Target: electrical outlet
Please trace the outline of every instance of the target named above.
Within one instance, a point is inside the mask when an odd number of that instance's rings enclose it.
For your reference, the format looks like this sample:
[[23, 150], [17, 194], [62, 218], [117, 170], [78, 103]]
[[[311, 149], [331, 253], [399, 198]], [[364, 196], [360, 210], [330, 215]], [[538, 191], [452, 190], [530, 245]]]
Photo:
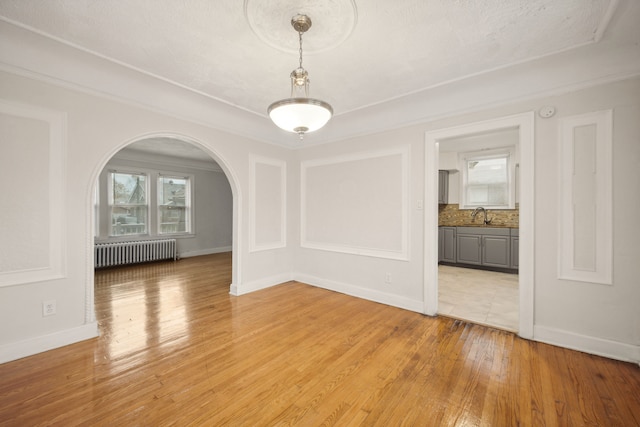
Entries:
[[390, 273], [386, 273], [385, 276], [385, 283], [390, 284], [391, 282], [391, 275]]
[[43, 301], [42, 303], [43, 317], [48, 316], [55, 315], [56, 313], [56, 300], [51, 300], [47, 301]]

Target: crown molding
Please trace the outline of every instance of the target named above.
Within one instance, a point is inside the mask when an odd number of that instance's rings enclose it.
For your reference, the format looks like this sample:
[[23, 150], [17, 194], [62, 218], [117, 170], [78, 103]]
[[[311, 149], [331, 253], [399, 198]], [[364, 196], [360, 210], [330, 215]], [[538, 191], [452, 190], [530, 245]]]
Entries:
[[223, 102], [214, 98], [127, 66], [82, 50], [2, 19], [0, 19], [0, 69], [9, 72], [70, 89], [152, 111], [257, 141], [281, 145], [281, 136], [266, 116], [262, 116]]
[[[302, 148], [396, 129], [537, 98], [560, 94], [640, 75], [640, 54], [637, 48], [638, 41], [627, 34], [615, 37], [602, 36], [602, 40], [581, 47], [422, 90], [382, 103], [336, 115], [324, 128], [306, 135], [302, 145], [296, 135], [277, 129], [267, 117], [223, 102], [217, 99], [63, 43], [0, 18], [0, 69], [149, 110], [257, 141], [292, 149]], [[613, 16], [619, 20], [625, 17]]]

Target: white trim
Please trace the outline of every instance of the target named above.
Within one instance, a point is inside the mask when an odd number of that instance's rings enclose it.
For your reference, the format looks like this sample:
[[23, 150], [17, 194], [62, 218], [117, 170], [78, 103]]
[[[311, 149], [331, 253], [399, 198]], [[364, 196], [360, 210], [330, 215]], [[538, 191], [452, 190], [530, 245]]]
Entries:
[[0, 287], [5, 286], [59, 279], [66, 277], [66, 248], [65, 235], [66, 225], [65, 221], [66, 215], [66, 155], [67, 129], [67, 114], [63, 112], [0, 100], [0, 113], [46, 122], [49, 128], [48, 153], [49, 157], [48, 166], [48, 184], [49, 216], [42, 219], [48, 222], [48, 257], [47, 264], [37, 268], [0, 272]]
[[313, 243], [308, 241], [304, 243], [301, 243], [301, 247], [317, 250], [354, 255], [403, 261], [408, 261], [409, 259], [407, 254], [403, 251], [397, 251], [399, 252], [381, 250], [377, 248], [360, 247], [356, 246], [337, 245], [322, 243]]
[[600, 356], [628, 362], [640, 363], [640, 345], [633, 345], [596, 337], [582, 335], [563, 330], [536, 325], [534, 328], [535, 336], [533, 340], [545, 343]]
[[424, 264], [424, 303], [423, 312], [428, 315], [436, 315], [438, 308], [438, 210], [437, 206], [438, 186], [439, 141], [443, 139], [463, 136], [509, 128], [518, 128], [519, 134], [520, 163], [519, 244], [519, 335], [524, 338], [532, 338], [534, 321], [534, 223], [534, 112], [528, 112], [515, 115], [426, 132], [425, 137], [425, 197]]
[[[126, 104], [278, 146], [296, 149], [379, 133], [498, 107], [571, 92], [637, 77], [640, 73], [632, 64], [636, 46], [632, 44], [601, 48], [599, 42], [617, 9], [617, 0], [609, 8], [597, 28], [592, 41], [588, 41], [581, 49], [588, 49], [589, 53], [578, 58], [570, 54], [572, 49], [514, 63], [477, 74], [450, 80], [398, 97], [377, 102], [338, 114], [334, 119], [331, 128], [309, 136], [304, 145], [277, 128], [263, 115], [238, 108], [217, 99], [115, 62], [109, 58], [101, 57], [14, 21], [0, 17], [0, 53], [0, 69], [17, 75]], [[544, 71], [532, 80], [531, 69], [541, 65]], [[163, 91], [165, 95], [160, 104], [153, 94]], [[41, 59], [44, 55], [51, 59], [44, 64]], [[600, 63], [603, 67], [589, 67], [594, 63]], [[400, 101], [405, 104], [399, 112], [398, 105]], [[137, 82], [133, 92], [131, 81]], [[556, 67], [547, 65], [553, 60]], [[390, 106], [396, 109], [390, 114]], [[256, 116], [265, 119], [256, 121]]]
[[[142, 238], [154, 236], [158, 233], [152, 233], [151, 214], [151, 199], [152, 189], [156, 188], [152, 183], [151, 172], [147, 171], [136, 171], [133, 169], [121, 168], [123, 169], [109, 169], [107, 175], [107, 192], [108, 236], [97, 236], [105, 239], [124, 237], [135, 238]], [[114, 234], [113, 217], [114, 208], [123, 206], [115, 204], [113, 183], [115, 174], [137, 176], [141, 176], [145, 178], [144, 188], [145, 194], [145, 205], [136, 205], [132, 204], [127, 206], [141, 207], [142, 206], [146, 207], [145, 231], [141, 233], [137, 233], [117, 235]]]
[[603, 16], [596, 29], [594, 33], [593, 41], [598, 44], [602, 39], [606, 30], [608, 28], [612, 18], [618, 8], [619, 0], [610, 0], [607, 10]]
[[[560, 159], [559, 164], [560, 189], [558, 193], [560, 210], [559, 223], [558, 279], [580, 281], [608, 285], [612, 285], [613, 257], [613, 202], [612, 198], [613, 188], [612, 178], [613, 172], [612, 152], [613, 138], [612, 110], [600, 111], [566, 117], [559, 120]], [[575, 226], [576, 210], [574, 204], [575, 189], [574, 180], [574, 166], [576, 154], [579, 148], [576, 143], [574, 130], [579, 126], [596, 125], [595, 151], [591, 153], [594, 163], [594, 214], [597, 227], [592, 227], [594, 246], [593, 266], [588, 269], [575, 266], [575, 243], [576, 233]], [[587, 231], [581, 230], [581, 235]]]
[[414, 300], [394, 294], [374, 290], [347, 283], [329, 280], [310, 275], [295, 273], [293, 280], [313, 286], [337, 292], [351, 296], [383, 304], [419, 313], [423, 313], [423, 303], [419, 300]]
[[[156, 209], [154, 234], [159, 237], [169, 238], [170, 237], [177, 238], [181, 236], [193, 236], [196, 234], [195, 229], [195, 175], [187, 173], [170, 173], [162, 171], [158, 171], [155, 175], [155, 190], [154, 194], [149, 196], [153, 197], [152, 201], [155, 201], [155, 211]], [[187, 230], [183, 232], [161, 233], [161, 207], [164, 206], [161, 202], [160, 195], [162, 189], [159, 184], [162, 178], [184, 179], [186, 181], [185, 204], [186, 218], [188, 222], [185, 227]]]
[[137, 136], [121, 143], [117, 146], [111, 148], [109, 152], [105, 153], [98, 164], [94, 167], [85, 196], [87, 211], [87, 227], [85, 231], [85, 269], [86, 273], [85, 284], [85, 321], [90, 322], [95, 321], [94, 288], [94, 261], [93, 257], [94, 245], [93, 231], [95, 227], [95, 221], [92, 201], [93, 193], [100, 174], [105, 168], [112, 157], [123, 148], [132, 143], [139, 140], [156, 137], [162, 137], [173, 138], [194, 144], [210, 155], [213, 160], [222, 168], [229, 183], [233, 198], [232, 266], [232, 283], [229, 288], [235, 287], [234, 283], [242, 283], [243, 248], [242, 240], [243, 236], [241, 226], [243, 220], [242, 215], [242, 195], [239, 180], [234, 170], [229, 167], [229, 162], [216, 151], [198, 140], [185, 135], [168, 132], [157, 132]]
[[[110, 175], [114, 173], [145, 176], [146, 180], [147, 204], [147, 227], [146, 233], [113, 235], [113, 222], [108, 220], [107, 235], [96, 235], [96, 242], [109, 242], [134, 239], [139, 240], [158, 238], [189, 238], [195, 236], [197, 227], [195, 215], [197, 201], [195, 196], [196, 188], [196, 174], [184, 171], [190, 168], [183, 165], [183, 169], [161, 169], [148, 160], [140, 160], [147, 165], [132, 167], [119, 162], [124, 159], [119, 156], [115, 156], [108, 161], [109, 168], [105, 177], [107, 190], [107, 203], [105, 208], [108, 218], [112, 217], [113, 206], [113, 181]], [[160, 233], [160, 214], [159, 181], [160, 177], [169, 177], [187, 179], [189, 189], [188, 194], [189, 204], [185, 207], [189, 217], [188, 222], [188, 232]]]
[[[287, 211], [286, 207], [287, 201], [287, 196], [286, 173], [287, 165], [286, 161], [276, 159], [250, 155], [249, 164], [249, 199], [250, 203], [249, 210], [249, 251], [254, 252], [284, 248], [287, 244], [286, 236], [287, 234]], [[258, 164], [266, 165], [276, 167], [280, 169], [280, 225], [279, 223], [280, 231], [279, 239], [268, 243], [258, 243], [256, 240], [257, 224], [257, 216], [258, 211], [256, 186], [259, 178], [256, 171]]]
[[291, 281], [293, 279], [291, 273], [285, 273], [277, 275], [263, 278], [241, 284], [232, 284], [230, 290], [230, 295], [238, 296], [246, 294], [271, 287]]
[[[202, 92], [140, 70], [125, 64], [80, 48], [8, 19], [0, 16], [0, 69], [15, 74], [133, 106], [212, 128], [234, 135], [265, 142], [282, 147], [281, 133], [263, 113], [257, 113]], [[291, 147], [298, 145], [298, 138], [291, 138]], [[157, 97], [157, 93], [163, 93], [162, 99]], [[46, 56], [49, 61], [41, 61]]]
[[179, 258], [186, 258], [221, 253], [232, 252], [232, 246], [226, 246], [224, 247], [214, 248], [197, 250], [193, 251], [183, 252], [179, 253]]
[[[509, 147], [496, 148], [488, 150], [478, 151], [463, 151], [458, 154], [458, 164], [460, 169], [461, 177], [459, 200], [459, 209], [473, 209], [479, 207], [483, 207], [489, 209], [499, 209], [503, 210], [510, 209], [515, 209], [516, 201], [516, 186], [517, 186], [515, 169], [517, 164], [515, 146], [507, 146]], [[477, 204], [468, 203], [467, 198], [468, 174], [468, 161], [471, 160], [497, 159], [498, 158], [505, 158], [507, 163], [507, 204], [503, 205]]]
[[[408, 240], [409, 226], [409, 166], [410, 146], [402, 146], [393, 149], [364, 152], [328, 158], [309, 160], [300, 163], [300, 186], [301, 196], [300, 217], [301, 247], [326, 251], [405, 261], [409, 260]], [[306, 207], [306, 194], [307, 170], [312, 167], [331, 165], [348, 162], [357, 161], [401, 155], [401, 232], [401, 242], [399, 251], [342, 244], [333, 244], [322, 242], [315, 242], [307, 239], [306, 220], [307, 216]]]
[[8, 362], [57, 348], [72, 344], [99, 336], [98, 329], [98, 324], [94, 321], [78, 327], [55, 332], [50, 334], [32, 338], [22, 341], [0, 345], [0, 364]]

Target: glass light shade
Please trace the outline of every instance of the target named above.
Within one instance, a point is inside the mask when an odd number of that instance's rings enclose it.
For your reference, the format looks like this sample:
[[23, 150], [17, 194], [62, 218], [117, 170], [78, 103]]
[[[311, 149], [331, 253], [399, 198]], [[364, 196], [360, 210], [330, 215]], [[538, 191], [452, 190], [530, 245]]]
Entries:
[[268, 113], [272, 121], [280, 128], [287, 131], [302, 134], [308, 132], [312, 132], [324, 126], [332, 116], [333, 112], [332, 108], [328, 103], [318, 100], [310, 98], [289, 98], [274, 102], [269, 106]]

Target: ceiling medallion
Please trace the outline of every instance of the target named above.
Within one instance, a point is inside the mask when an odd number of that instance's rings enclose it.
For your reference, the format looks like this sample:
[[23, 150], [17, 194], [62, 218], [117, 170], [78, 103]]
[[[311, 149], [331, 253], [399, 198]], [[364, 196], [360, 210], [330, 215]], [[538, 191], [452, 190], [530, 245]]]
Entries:
[[305, 53], [313, 54], [329, 50], [337, 47], [351, 35], [357, 23], [357, 10], [354, 0], [318, 0], [312, 1], [290, 0], [244, 0], [244, 13], [250, 28], [260, 39], [273, 48], [289, 53], [298, 52], [297, 44], [286, 29], [292, 16], [299, 15], [312, 16], [316, 30], [311, 38], [305, 41]]

